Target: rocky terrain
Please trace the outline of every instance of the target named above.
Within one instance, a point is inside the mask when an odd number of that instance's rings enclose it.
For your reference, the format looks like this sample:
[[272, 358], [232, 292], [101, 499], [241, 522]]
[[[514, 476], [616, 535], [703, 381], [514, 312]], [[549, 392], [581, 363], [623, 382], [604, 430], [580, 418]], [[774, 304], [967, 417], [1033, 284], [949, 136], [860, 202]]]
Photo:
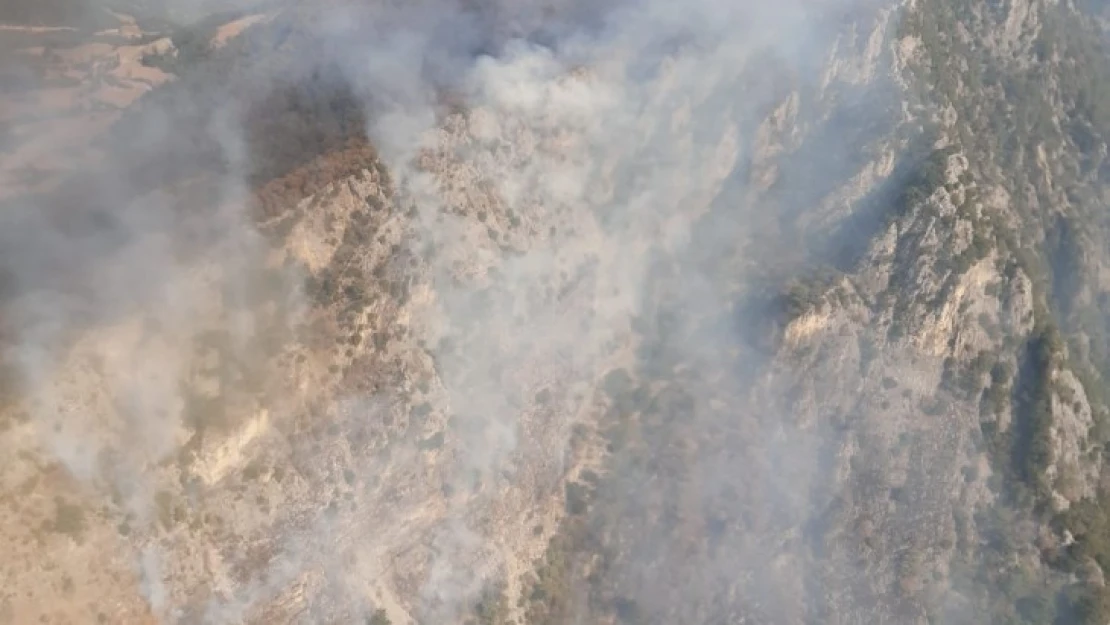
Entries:
[[1110, 364], [1107, 222], [1110, 89], [1104, 7], [1095, 2], [937, 0], [752, 3], [423, 2], [252, 3], [215, 10], [200, 4], [43, 2], [0, 14], [0, 286], [2, 498], [0, 623], [938, 623], [1110, 623], [1110, 493], [1104, 466], [1110, 411], [1102, 390]]

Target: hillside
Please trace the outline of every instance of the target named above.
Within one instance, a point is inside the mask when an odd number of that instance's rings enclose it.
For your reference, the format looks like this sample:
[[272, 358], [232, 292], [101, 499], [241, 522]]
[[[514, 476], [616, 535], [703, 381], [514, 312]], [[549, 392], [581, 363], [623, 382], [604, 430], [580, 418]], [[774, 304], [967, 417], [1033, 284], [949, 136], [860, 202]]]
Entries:
[[9, 459], [0, 470], [0, 541], [6, 554], [0, 623], [453, 623], [537, 625], [572, 623], [1110, 623], [1110, 492], [1104, 469], [1110, 421], [1104, 378], [1110, 374], [1108, 236], [1110, 93], [1105, 6], [1044, 0], [733, 3], [423, 2], [284, 2], [225, 7], [43, 3], [0, 18], [0, 52], [14, 50], [0, 69], [0, 338], [4, 343], [0, 439]]

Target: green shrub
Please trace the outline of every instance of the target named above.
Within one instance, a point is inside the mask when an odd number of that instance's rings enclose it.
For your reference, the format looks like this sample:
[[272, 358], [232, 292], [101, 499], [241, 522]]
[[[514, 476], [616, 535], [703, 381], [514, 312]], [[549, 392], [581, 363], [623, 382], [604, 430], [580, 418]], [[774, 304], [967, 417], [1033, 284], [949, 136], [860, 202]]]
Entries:
[[50, 527], [56, 532], [67, 535], [77, 541], [81, 540], [87, 528], [87, 522], [84, 509], [78, 505], [69, 503], [60, 497], [55, 497], [55, 515]]

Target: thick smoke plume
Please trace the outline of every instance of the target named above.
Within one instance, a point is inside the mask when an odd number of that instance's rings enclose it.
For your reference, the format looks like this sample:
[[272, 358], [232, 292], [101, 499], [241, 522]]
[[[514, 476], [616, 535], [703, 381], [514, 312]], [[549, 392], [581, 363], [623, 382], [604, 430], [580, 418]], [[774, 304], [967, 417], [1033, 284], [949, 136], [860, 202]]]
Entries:
[[[541, 11], [533, 7], [509, 5], [466, 11], [419, 3], [398, 10], [369, 11], [369, 25], [343, 14], [331, 36], [354, 43], [343, 63], [353, 80], [371, 94], [368, 132], [395, 172], [403, 201], [412, 201], [419, 211], [418, 245], [435, 250], [431, 269], [438, 299], [419, 320], [431, 343], [446, 335], [463, 341], [437, 354], [441, 379], [450, 401], [456, 445], [451, 474], [462, 477], [452, 490], [493, 482], [479, 497], [454, 499], [435, 544], [437, 553], [420, 615], [429, 622], [453, 622], [484, 585], [511, 571], [495, 551], [503, 529], [485, 519], [499, 489], [523, 486], [526, 475], [564, 470], [559, 461], [573, 425], [589, 413], [596, 380], [609, 371], [634, 364], [632, 321], [652, 303], [645, 290], [654, 257], [701, 258], [737, 253], [738, 240], [759, 235], [747, 228], [741, 205], [713, 237], [698, 239], [697, 255], [688, 250], [696, 223], [720, 202], [724, 188], [742, 198], [744, 166], [758, 126], [782, 92], [778, 68], [808, 82], [805, 62], [821, 50], [822, 18], [833, 6], [799, 2], [772, 6], [742, 2], [637, 2]], [[521, 253], [501, 262], [474, 217], [487, 210], [492, 219], [515, 215], [531, 233]], [[778, 493], [806, 493], [818, 466], [794, 466], [810, 452], [798, 442], [795, 449], [769, 452]], [[681, 259], [679, 271], [689, 283], [676, 294], [696, 314], [722, 309], [720, 289], [690, 263]], [[718, 345], [736, 342], [733, 329], [702, 334], [681, 348], [687, 355], [714, 354]], [[456, 95], [467, 112], [441, 123], [440, 98], [445, 91]], [[538, 418], [528, 398], [550, 385], [556, 408]], [[649, 598], [674, 580], [663, 572], [660, 579], [644, 579], [635, 596]], [[702, 374], [717, 378], [728, 366], [709, 361]], [[806, 510], [794, 510], [787, 522], [802, 523]], [[646, 553], [640, 564], [650, 571], [657, 566]], [[525, 429], [539, 422], [545, 432]]]

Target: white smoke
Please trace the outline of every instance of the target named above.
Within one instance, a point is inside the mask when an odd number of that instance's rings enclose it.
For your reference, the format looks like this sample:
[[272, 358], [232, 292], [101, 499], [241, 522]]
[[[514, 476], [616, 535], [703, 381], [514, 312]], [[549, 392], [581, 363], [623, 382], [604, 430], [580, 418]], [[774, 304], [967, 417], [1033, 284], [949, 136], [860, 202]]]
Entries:
[[[634, 362], [632, 321], [642, 310], [653, 255], [681, 257], [713, 250], [688, 250], [692, 230], [729, 184], [740, 184], [755, 128], [775, 99], [759, 65], [771, 58], [785, 68], [811, 58], [830, 3], [796, 0], [777, 3], [720, 0], [608, 2], [563, 6], [540, 3], [486, 3], [475, 8], [444, 0], [304, 9], [324, 18], [313, 26], [328, 44], [312, 52], [338, 64], [365, 99], [369, 135], [397, 182], [397, 205], [417, 207], [410, 252], [435, 251], [425, 262], [431, 296], [411, 306], [413, 331], [435, 354], [448, 425], [436, 464], [400, 444], [391, 459], [363, 465], [388, 480], [405, 472], [440, 480], [451, 494], [433, 505], [409, 493], [395, 498], [390, 528], [356, 523], [341, 531], [324, 514], [294, 531], [274, 527], [279, 556], [251, 581], [206, 604], [205, 622], [241, 622], [299, 582], [305, 570], [325, 570], [333, 584], [362, 588], [360, 575], [397, 575], [389, 566], [366, 561], [420, 545], [432, 553], [416, 596], [405, 597], [413, 617], [432, 623], [458, 622], [487, 585], [512, 571], [531, 532], [525, 513], [544, 507], [528, 500], [565, 477], [569, 434], [579, 420], [589, 420], [593, 386], [603, 374]], [[191, 364], [177, 359], [200, 332], [214, 290], [227, 294], [230, 309], [255, 277], [250, 269], [260, 246], [239, 207], [247, 162], [235, 110], [204, 129], [229, 165], [218, 208], [182, 221], [159, 195], [122, 199], [113, 216], [123, 227], [122, 242], [95, 234], [73, 241], [42, 225], [12, 224], [11, 254], [1, 256], [21, 281], [58, 280], [20, 300], [16, 358], [40, 391], [39, 419], [48, 448], [77, 476], [124, 491], [132, 512], [152, 523], [150, 488], [143, 473], [179, 450], [183, 403], [175, 381], [191, 374]], [[58, 356], [74, 329], [87, 327], [86, 315], [106, 326], [140, 312], [159, 326], [150, 340], [141, 329], [119, 328], [108, 346], [91, 346], [90, 353], [111, 353], [125, 337], [132, 351], [108, 362], [102, 399], [127, 418], [102, 442], [103, 424], [82, 417], [80, 400], [65, 397], [51, 376], [74, 368]], [[153, 544], [141, 556], [145, 593], [154, 611], [174, 617], [170, 604], [188, 592], [159, 581], [174, 563]], [[691, 271], [690, 306], [720, 307], [711, 288]], [[178, 254], [199, 240], [215, 275], [198, 275], [192, 254]], [[249, 315], [228, 321], [233, 344], [254, 333]], [[746, 224], [734, 222], [721, 232], [722, 254]], [[366, 607], [345, 589], [334, 594], [353, 614]], [[431, 528], [405, 516], [426, 507], [436, 508]], [[444, 115], [446, 97], [457, 97], [466, 113]], [[118, 452], [116, 466], [103, 469], [104, 450]], [[158, 138], [173, 147], [174, 129], [162, 127]], [[59, 263], [49, 254], [75, 248]], [[62, 432], [50, 429], [58, 419], [71, 424]], [[552, 398], [544, 408], [536, 398], [545, 392]], [[34, 209], [18, 218], [36, 220]]]

